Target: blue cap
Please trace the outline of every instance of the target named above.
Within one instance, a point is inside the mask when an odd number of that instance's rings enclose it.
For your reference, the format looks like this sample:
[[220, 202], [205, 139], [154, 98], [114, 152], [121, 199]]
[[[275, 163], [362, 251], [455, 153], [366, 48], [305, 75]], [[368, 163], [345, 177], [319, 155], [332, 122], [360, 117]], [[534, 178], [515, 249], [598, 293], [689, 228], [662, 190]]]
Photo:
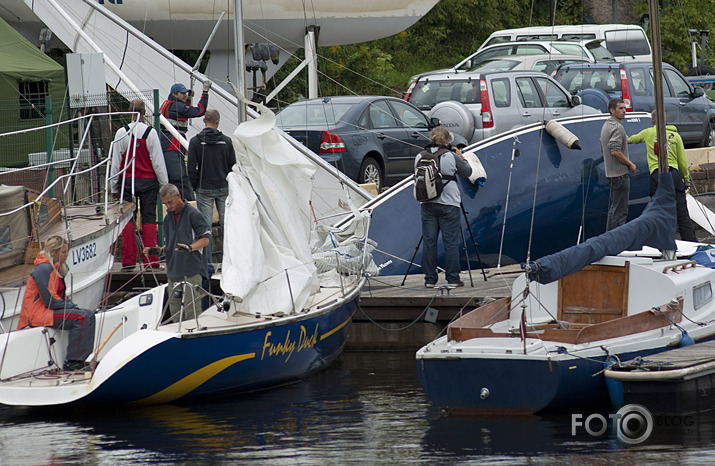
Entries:
[[176, 84], [173, 84], [170, 90], [170, 94], [173, 94], [177, 92], [187, 93], [189, 91], [188, 90], [183, 84], [179, 83], [174, 83]]

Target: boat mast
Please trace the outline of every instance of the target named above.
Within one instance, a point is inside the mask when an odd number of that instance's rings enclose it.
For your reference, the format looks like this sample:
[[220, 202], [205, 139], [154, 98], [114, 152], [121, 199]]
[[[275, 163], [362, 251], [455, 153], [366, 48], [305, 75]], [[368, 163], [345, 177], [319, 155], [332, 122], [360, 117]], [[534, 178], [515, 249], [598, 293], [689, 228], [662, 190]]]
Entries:
[[[241, 94], [245, 97], [246, 95], [244, 55], [243, 15], [242, 10], [242, 0], [234, 0], [234, 38], [235, 50], [234, 50], [236, 66], [236, 87]], [[246, 108], [244, 103], [238, 98], [238, 120], [239, 124], [246, 120]]]
[[666, 136], [666, 125], [663, 92], [663, 81], [662, 58], [658, 0], [648, 0], [650, 15], [650, 25], [651, 39], [653, 47], [653, 65], [655, 108], [654, 110], [656, 118], [656, 141], [661, 141], [658, 145], [658, 151], [659, 173], [666, 173], [668, 169], [668, 148]]

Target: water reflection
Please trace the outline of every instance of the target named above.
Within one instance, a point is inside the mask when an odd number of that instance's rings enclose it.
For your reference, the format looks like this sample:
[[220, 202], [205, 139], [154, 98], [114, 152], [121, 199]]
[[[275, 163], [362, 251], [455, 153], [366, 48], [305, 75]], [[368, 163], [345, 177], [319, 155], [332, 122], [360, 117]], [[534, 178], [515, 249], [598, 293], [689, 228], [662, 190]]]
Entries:
[[414, 353], [345, 353], [336, 365], [304, 382], [235, 399], [212, 400], [201, 404], [125, 409], [100, 408], [64, 410], [0, 408], [0, 464], [53, 464], [72, 463], [95, 464], [134, 464], [192, 462], [210, 463], [260, 461], [270, 464], [339, 464], [350, 463], [375, 464], [492, 462], [549, 464], [555, 462], [588, 463], [705, 460], [712, 454], [715, 441], [715, 415], [709, 413], [678, 420], [657, 421], [652, 437], [642, 445], [626, 446], [610, 431], [599, 437], [592, 437], [582, 430], [571, 436], [571, 414], [553, 416], [469, 418], [450, 417], [427, 401], [419, 385], [414, 367]]

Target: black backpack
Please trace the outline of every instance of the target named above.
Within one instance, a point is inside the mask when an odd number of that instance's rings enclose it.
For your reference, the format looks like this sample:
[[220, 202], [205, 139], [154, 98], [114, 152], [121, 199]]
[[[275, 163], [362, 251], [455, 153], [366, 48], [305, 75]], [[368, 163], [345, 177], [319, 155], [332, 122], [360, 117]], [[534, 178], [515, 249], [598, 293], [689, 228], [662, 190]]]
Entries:
[[449, 181], [456, 180], [456, 176], [450, 176], [442, 175], [440, 169], [440, 159], [443, 154], [450, 152], [448, 149], [440, 148], [434, 153], [427, 151], [420, 152], [421, 157], [415, 168], [413, 193], [416, 200], [422, 202], [428, 201], [436, 198], [440, 196], [444, 187]]

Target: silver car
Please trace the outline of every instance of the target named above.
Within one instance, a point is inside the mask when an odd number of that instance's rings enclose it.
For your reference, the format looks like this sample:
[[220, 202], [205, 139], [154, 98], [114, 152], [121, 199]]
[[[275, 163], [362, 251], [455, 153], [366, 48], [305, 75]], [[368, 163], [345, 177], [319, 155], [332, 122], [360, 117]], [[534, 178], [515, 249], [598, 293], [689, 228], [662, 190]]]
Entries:
[[564, 117], [601, 113], [594, 108], [582, 105], [579, 97], [570, 95], [559, 83], [544, 73], [533, 71], [493, 71], [495, 72], [442, 73], [432, 74], [421, 77], [415, 85], [407, 100], [421, 110], [430, 118], [437, 118], [453, 132], [465, 138], [470, 144], [512, 129], [537, 122]]

